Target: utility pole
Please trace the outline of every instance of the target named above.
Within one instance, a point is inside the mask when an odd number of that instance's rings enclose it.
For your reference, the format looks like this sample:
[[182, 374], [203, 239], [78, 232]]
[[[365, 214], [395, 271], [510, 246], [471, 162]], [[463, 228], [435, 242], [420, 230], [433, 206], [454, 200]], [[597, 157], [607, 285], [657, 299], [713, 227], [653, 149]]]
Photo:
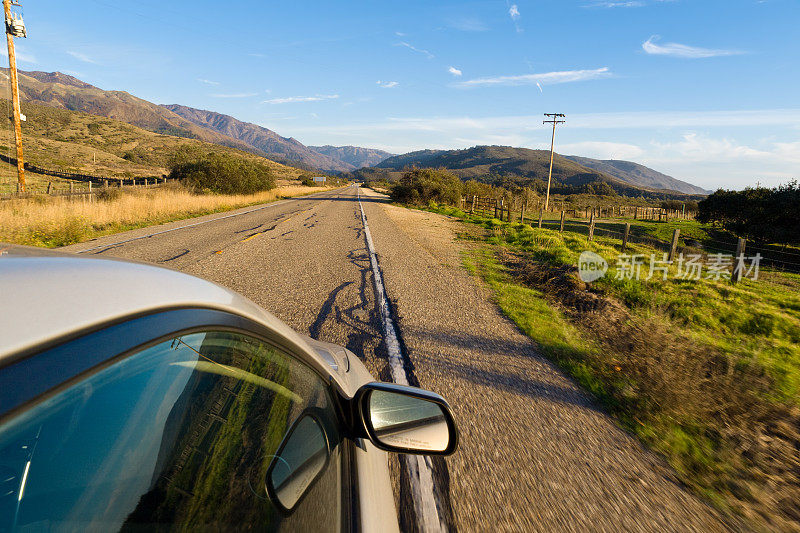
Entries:
[[18, 82], [14, 42], [14, 36], [26, 37], [25, 27], [21, 17], [12, 16], [11, 7], [11, 0], [3, 0], [8, 51], [9, 62], [10, 80], [12, 91], [12, 102], [16, 149], [19, 192], [25, 193], [26, 185], [24, 171], [21, 122], [21, 117]]
[[552, 117], [552, 120], [544, 120], [543, 124], [552, 123], [551, 152], [549, 171], [545, 205], [545, 212], [548, 208], [553, 165], [554, 153], [554, 140], [556, 125], [561, 123], [565, 123], [565, 120], [557, 120], [561, 117], [565, 117], [565, 114], [553, 113], [545, 113], [545, 117]]

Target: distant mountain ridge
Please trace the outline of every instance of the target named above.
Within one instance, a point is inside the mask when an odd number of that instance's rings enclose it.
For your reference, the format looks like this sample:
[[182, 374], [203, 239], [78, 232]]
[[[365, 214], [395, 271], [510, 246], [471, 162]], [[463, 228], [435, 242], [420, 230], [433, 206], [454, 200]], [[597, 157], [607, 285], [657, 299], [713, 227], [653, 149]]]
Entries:
[[211, 111], [197, 109], [177, 104], [161, 105], [170, 111], [194, 124], [241, 141], [263, 153], [268, 157], [284, 163], [288, 161], [299, 163], [310, 169], [341, 171], [352, 170], [353, 166], [344, 163], [337, 159], [310, 149], [295, 139], [283, 137], [273, 131], [258, 125], [241, 121], [230, 116]]
[[[503, 146], [477, 146], [472, 148], [457, 150], [423, 150], [388, 158], [371, 169], [362, 169], [362, 176], [378, 177], [382, 169], [388, 176], [410, 167], [444, 167], [463, 179], [484, 179], [490, 176], [516, 176], [532, 180], [547, 180], [549, 168], [550, 152], [546, 150], [536, 150]], [[698, 188], [703, 193], [689, 193], [670, 188], [652, 185], [656, 180], [637, 180], [634, 172], [626, 174], [624, 179], [616, 175], [619, 169], [614, 174], [584, 165], [570, 158], [556, 154], [553, 163], [553, 178], [556, 182], [572, 186], [581, 186], [602, 181], [621, 194], [637, 195], [644, 193], [656, 195], [667, 195], [707, 194], [702, 189]], [[644, 168], [655, 175], [660, 173], [634, 163], [624, 162], [634, 166], [644, 174]], [[674, 182], [664, 182], [671, 185], [675, 182], [691, 187], [695, 187], [661, 174]]]
[[600, 160], [577, 156], [563, 156], [588, 168], [606, 173], [633, 185], [657, 189], [668, 189], [690, 194], [708, 195], [712, 192], [662, 173], [635, 162], [620, 160]]
[[318, 153], [325, 154], [351, 165], [353, 169], [357, 168], [374, 166], [388, 158], [395, 155], [382, 150], [352, 146], [336, 146], [327, 145], [323, 146], [307, 146]]
[[[108, 91], [94, 86], [70, 75], [59, 72], [19, 71], [19, 84], [22, 103], [29, 102], [72, 111], [78, 111], [122, 121], [149, 131], [179, 137], [191, 138], [251, 152], [287, 165], [292, 165], [308, 170], [341, 172], [355, 169], [362, 164], [371, 164], [391, 155], [383, 151], [357, 147], [320, 147], [319, 151], [305, 146], [295, 139], [283, 137], [272, 130], [219, 113], [201, 110], [181, 105], [159, 105], [134, 96], [124, 91]], [[8, 69], [0, 69], [0, 86], [8, 84]]]

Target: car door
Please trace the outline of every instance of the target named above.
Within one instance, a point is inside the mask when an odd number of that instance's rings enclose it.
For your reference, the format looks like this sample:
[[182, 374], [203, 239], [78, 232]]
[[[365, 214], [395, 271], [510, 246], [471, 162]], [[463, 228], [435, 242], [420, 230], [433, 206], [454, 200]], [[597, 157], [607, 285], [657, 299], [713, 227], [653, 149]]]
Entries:
[[208, 310], [179, 310], [120, 322], [13, 361], [0, 371], [0, 530], [207, 530], [334, 531], [352, 529], [350, 441], [343, 439], [340, 413], [328, 381], [258, 325], [234, 315]]

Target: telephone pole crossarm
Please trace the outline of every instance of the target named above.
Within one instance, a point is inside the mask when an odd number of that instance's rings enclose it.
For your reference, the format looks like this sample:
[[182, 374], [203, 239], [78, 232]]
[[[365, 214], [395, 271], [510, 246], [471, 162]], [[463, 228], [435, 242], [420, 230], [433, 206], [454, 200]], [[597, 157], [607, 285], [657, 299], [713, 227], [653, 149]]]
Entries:
[[554, 153], [554, 141], [556, 125], [565, 123], [565, 120], [559, 120], [559, 118], [565, 118], [565, 114], [557, 113], [545, 113], [545, 117], [551, 117], [551, 120], [544, 120], [542, 124], [552, 124], [551, 150], [549, 170], [546, 195], [546, 199], [544, 209], [546, 211], [549, 205], [549, 199], [552, 176]]

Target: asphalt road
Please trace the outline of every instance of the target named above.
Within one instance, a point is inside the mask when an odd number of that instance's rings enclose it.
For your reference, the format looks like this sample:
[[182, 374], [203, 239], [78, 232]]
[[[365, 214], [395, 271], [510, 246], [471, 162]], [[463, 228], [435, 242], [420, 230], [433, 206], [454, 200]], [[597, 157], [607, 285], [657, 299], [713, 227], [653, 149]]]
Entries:
[[[714, 531], [727, 529], [715, 513], [678, 484], [668, 467], [620, 429], [578, 387], [537, 354], [535, 346], [498, 312], [487, 289], [460, 266], [460, 243], [453, 239], [458, 228], [447, 217], [389, 206], [378, 194], [362, 189], [362, 202], [400, 331], [410, 382], [444, 395], [453, 406], [461, 434], [459, 451], [453, 456], [432, 461], [435, 488], [443, 516], [452, 529], [467, 531]], [[352, 187], [268, 205], [261, 210], [241, 209], [238, 216], [215, 215], [120, 234], [65, 248], [162, 264], [215, 281], [247, 296], [302, 333], [345, 346], [360, 357], [372, 374], [388, 381], [389, 376], [356, 189]], [[391, 465], [404, 530], [416, 529], [405, 475], [396, 458]], [[173, 230], [145, 238], [137, 238], [163, 230]], [[108, 244], [135, 238], [115, 247]]]

